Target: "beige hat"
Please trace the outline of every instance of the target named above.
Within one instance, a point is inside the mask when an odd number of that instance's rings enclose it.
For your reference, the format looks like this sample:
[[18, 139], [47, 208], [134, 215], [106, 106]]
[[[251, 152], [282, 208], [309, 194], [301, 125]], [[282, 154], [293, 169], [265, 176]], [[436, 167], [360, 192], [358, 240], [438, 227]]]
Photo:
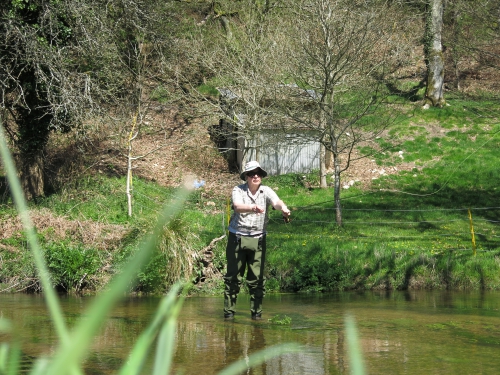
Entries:
[[267, 172], [263, 169], [261, 168], [260, 164], [256, 161], [251, 161], [247, 163], [246, 163], [245, 167], [241, 174], [240, 173], [240, 177], [242, 180], [246, 180], [246, 173], [250, 171], [252, 171], [256, 169], [260, 169], [262, 173], [262, 177], [266, 177], [267, 176]]

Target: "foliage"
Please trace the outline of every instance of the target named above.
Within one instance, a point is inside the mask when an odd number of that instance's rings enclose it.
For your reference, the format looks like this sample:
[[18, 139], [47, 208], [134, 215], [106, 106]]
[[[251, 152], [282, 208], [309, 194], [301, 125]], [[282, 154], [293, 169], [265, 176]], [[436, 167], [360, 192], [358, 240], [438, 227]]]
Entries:
[[44, 255], [51, 278], [52, 284], [55, 288], [65, 292], [77, 292], [84, 288], [92, 289], [88, 284], [87, 276], [95, 276], [101, 264], [98, 250], [92, 248], [76, 247], [64, 242], [53, 242], [44, 245]]
[[273, 324], [280, 325], [290, 325], [292, 320], [291, 318], [286, 315], [285, 314], [282, 318], [280, 315], [276, 315], [273, 317], [267, 320]]

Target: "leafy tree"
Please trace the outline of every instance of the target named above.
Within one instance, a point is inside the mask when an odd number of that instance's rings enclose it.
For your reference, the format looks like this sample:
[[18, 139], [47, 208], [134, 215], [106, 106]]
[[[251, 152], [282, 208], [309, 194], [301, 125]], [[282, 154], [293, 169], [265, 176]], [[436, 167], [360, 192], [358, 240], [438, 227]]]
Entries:
[[67, 131], [79, 124], [85, 108], [92, 104], [84, 89], [87, 76], [83, 73], [74, 70], [72, 66], [71, 46], [74, 38], [74, 31], [71, 24], [71, 14], [62, 1], [28, 0], [3, 1], [0, 13], [0, 75], [2, 110], [2, 119], [12, 140], [17, 148], [20, 174], [23, 187], [28, 198], [44, 195], [44, 151], [52, 131]]

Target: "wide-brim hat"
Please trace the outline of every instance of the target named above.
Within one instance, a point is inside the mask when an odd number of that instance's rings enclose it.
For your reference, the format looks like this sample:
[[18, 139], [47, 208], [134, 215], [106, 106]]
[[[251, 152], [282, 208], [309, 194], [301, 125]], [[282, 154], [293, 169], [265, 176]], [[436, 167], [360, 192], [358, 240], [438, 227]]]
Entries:
[[267, 176], [267, 172], [263, 169], [257, 161], [251, 161], [247, 163], [246, 164], [244, 170], [241, 172], [240, 177], [242, 180], [246, 180], [246, 173], [250, 171], [252, 171], [256, 169], [260, 169], [263, 178]]

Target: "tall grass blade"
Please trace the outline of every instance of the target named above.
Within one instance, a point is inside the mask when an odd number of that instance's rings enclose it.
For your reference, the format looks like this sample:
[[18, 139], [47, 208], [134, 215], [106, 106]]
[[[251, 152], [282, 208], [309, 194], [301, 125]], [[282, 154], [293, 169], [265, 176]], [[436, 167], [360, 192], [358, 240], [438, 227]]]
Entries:
[[49, 273], [43, 257], [29, 213], [20, 182], [17, 176], [16, 168], [6, 141], [3, 126], [0, 121], [0, 153], [7, 176], [13, 200], [18, 212], [26, 234], [28, 242], [34, 256], [35, 264], [37, 268], [47, 304], [58, 335], [63, 343], [68, 344], [69, 337], [67, 328], [64, 322], [63, 315], [55, 292], [52, 287], [50, 280]]
[[19, 372], [19, 367], [21, 356], [21, 352], [19, 344], [15, 344], [11, 346], [6, 343], [2, 343], [0, 346], [0, 374], [5, 375], [17, 375]]
[[248, 358], [237, 361], [233, 363], [221, 371], [218, 375], [238, 375], [243, 373], [247, 373], [249, 369], [273, 358], [285, 353], [292, 353], [300, 351], [300, 345], [289, 343], [291, 344], [286, 344], [273, 346], [259, 351], [249, 356]]
[[348, 345], [348, 354], [350, 369], [351, 369], [350, 373], [353, 375], [364, 375], [366, 374], [363, 361], [360, 344], [358, 338], [359, 337], [354, 319], [350, 314], [346, 314], [344, 321], [345, 321], [345, 326]]
[[[18, 373], [19, 364], [20, 356], [20, 351], [19, 344], [10, 345], [4, 342], [0, 344], [0, 374], [5, 375], [14, 375]], [[5, 333], [12, 333], [12, 326], [8, 320], [0, 318], [0, 334]]]
[[0, 318], [0, 332], [3, 333], [7, 333], [11, 331], [12, 327], [10, 321], [6, 319]]
[[153, 375], [167, 375], [170, 373], [170, 369], [175, 348], [175, 337], [176, 323], [181, 307], [181, 303], [177, 303], [173, 308], [162, 327], [159, 335], [155, 359]]
[[0, 374], [3, 374], [7, 372], [6, 370], [8, 366], [9, 359], [8, 358], [9, 351], [9, 347], [7, 343], [2, 343], [0, 346]]
[[[86, 314], [86, 319], [79, 323], [70, 336], [64, 321], [60, 306], [50, 281], [49, 273], [32, 224], [13, 160], [7, 145], [2, 124], [0, 122], [0, 153], [11, 189], [14, 202], [20, 216], [35, 262], [38, 271], [49, 310], [60, 340], [60, 345], [51, 360], [40, 358], [34, 365], [30, 374], [47, 374], [56, 375], [69, 373], [76, 374], [83, 373], [79, 367], [87, 352], [95, 335], [102, 324], [104, 318], [115, 304], [129, 288], [141, 267], [146, 263], [154, 249], [158, 246], [158, 242], [164, 225], [178, 213], [188, 195], [187, 189], [181, 191], [180, 197], [172, 204], [164, 209], [153, 232], [144, 242], [140, 250], [134, 255], [120, 275], [112, 281], [107, 292], [96, 298]], [[166, 299], [163, 315], [158, 318], [159, 323], [164, 320], [163, 316], [171, 310], [172, 300], [177, 292], [173, 290]], [[2, 347], [0, 354], [3, 368], [7, 365], [8, 347]], [[167, 333], [171, 332], [172, 319], [167, 319]], [[19, 358], [9, 369], [9, 373], [17, 369]], [[153, 330], [145, 341], [149, 340], [156, 334]], [[143, 354], [148, 345], [142, 348]], [[164, 340], [163, 345], [167, 345]]]
[[[172, 315], [172, 311], [179, 306], [179, 309], [182, 301], [177, 299], [177, 295], [180, 289], [180, 285], [174, 285], [168, 294], [162, 300], [153, 320], [146, 330], [141, 334], [133, 348], [125, 365], [124, 365], [119, 373], [121, 375], [135, 375], [140, 373], [147, 352], [157, 336], [163, 324], [165, 324]], [[174, 340], [174, 334], [169, 339], [170, 340]]]
[[[66, 326], [64, 322], [63, 315], [55, 292], [52, 287], [47, 267], [43, 257], [29, 213], [23, 192], [11, 154], [7, 144], [2, 123], [0, 121], [0, 154], [7, 176], [13, 200], [24, 228], [28, 242], [34, 258], [35, 264], [37, 268], [47, 304], [52, 320], [54, 324], [59, 338], [65, 347], [69, 345], [69, 334]], [[72, 364], [66, 368], [71, 369], [70, 373], [77, 375], [83, 373]]]
[[183, 190], [173, 204], [169, 204], [163, 211], [157, 224], [152, 234], [148, 236], [138, 252], [130, 260], [123, 271], [116, 279], [112, 281], [108, 290], [96, 298], [86, 314], [87, 318], [78, 325], [72, 335], [72, 346], [66, 346], [63, 345], [57, 350], [53, 361], [50, 365], [47, 371], [52, 375], [63, 374], [68, 367], [73, 363], [81, 363], [91, 343], [92, 339], [98, 331], [105, 317], [117, 301], [121, 299], [136, 277], [137, 273], [150, 257], [153, 251], [158, 245], [160, 234], [165, 224], [174, 217], [175, 217], [182, 208], [184, 202], [188, 195], [188, 190]]

